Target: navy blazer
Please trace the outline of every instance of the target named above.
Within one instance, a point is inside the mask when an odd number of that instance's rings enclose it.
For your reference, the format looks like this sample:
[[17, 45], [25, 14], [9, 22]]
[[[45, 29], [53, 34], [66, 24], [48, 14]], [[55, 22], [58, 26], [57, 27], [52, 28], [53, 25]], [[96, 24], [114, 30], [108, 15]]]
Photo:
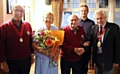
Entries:
[[[114, 23], [112, 23], [106, 22], [105, 29], [105, 33], [103, 39], [102, 47], [102, 51], [103, 59], [106, 70], [111, 70], [113, 65], [113, 63], [119, 63], [120, 65], [120, 35], [119, 26]], [[97, 44], [98, 40], [97, 37], [99, 26], [97, 25], [95, 25], [91, 27], [90, 36], [91, 34], [91, 43], [93, 47], [92, 60], [92, 64], [96, 63], [96, 59], [98, 48], [97, 49]]]

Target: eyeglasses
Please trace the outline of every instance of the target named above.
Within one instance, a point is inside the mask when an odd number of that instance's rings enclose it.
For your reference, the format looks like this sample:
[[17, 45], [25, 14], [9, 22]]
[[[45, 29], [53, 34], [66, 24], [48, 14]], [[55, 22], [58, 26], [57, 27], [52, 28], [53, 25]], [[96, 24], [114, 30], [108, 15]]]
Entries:
[[19, 12], [23, 13], [25, 11], [23, 10], [14, 10], [15, 12]]

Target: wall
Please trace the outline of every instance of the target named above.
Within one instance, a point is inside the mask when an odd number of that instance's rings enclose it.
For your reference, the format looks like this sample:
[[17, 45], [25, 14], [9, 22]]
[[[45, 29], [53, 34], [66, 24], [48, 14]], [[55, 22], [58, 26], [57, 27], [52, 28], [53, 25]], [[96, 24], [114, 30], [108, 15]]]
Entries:
[[[38, 29], [41, 24], [42, 26], [42, 21], [43, 23], [42, 18], [43, 14], [48, 11], [52, 11], [52, 6], [50, 5], [45, 5], [45, 0], [29, 0], [30, 2], [28, 3], [31, 3], [26, 5], [30, 5], [30, 23], [33, 29], [34, 30]], [[12, 15], [11, 14], [7, 14], [7, 7], [6, 0], [0, 0], [0, 11], [1, 9], [0, 16], [0, 24], [1, 24], [6, 21], [10, 20], [12, 17]], [[25, 0], [24, 1], [22, 0], [18, 2], [24, 4], [26, 3]]]
[[3, 2], [4, 1], [0, 0], [0, 25], [3, 21], [3, 14], [2, 16], [3, 12], [2, 13], [3, 10]]
[[33, 0], [31, 10], [31, 24], [34, 25], [33, 30], [39, 29], [38, 28], [42, 25], [44, 24], [42, 24], [43, 20], [42, 17], [45, 12], [52, 11], [52, 6], [50, 5], [45, 5], [45, 0]]
[[0, 11], [1, 9], [0, 16], [0, 24], [1, 24], [6, 21], [10, 20], [12, 16], [10, 15], [12, 14], [7, 14], [7, 7], [6, 0], [0, 0]]

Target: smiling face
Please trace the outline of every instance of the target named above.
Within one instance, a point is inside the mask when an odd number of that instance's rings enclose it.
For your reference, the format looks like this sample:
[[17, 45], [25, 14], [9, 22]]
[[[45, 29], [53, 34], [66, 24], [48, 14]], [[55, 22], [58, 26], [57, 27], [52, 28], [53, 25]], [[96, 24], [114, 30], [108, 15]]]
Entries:
[[13, 5], [12, 12], [13, 18], [15, 21], [19, 21], [23, 19], [22, 18], [24, 15], [24, 11], [23, 7], [19, 5], [15, 5], [14, 7]]
[[80, 19], [76, 16], [78, 15], [71, 15], [68, 17], [68, 21], [69, 25], [72, 29], [76, 29], [78, 25], [78, 20]]
[[46, 25], [51, 25], [53, 23], [54, 19], [54, 18], [53, 14], [49, 13], [50, 14], [46, 14], [43, 18], [43, 22], [44, 21]]
[[95, 14], [95, 19], [97, 23], [99, 26], [103, 26], [104, 25], [106, 21], [106, 16], [101, 12], [99, 12]]

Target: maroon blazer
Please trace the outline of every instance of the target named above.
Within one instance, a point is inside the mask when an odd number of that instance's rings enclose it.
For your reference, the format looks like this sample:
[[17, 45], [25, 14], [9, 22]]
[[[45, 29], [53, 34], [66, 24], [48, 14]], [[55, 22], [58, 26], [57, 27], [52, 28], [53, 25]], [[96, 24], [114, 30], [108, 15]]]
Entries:
[[77, 47], [82, 47], [83, 43], [82, 40], [83, 42], [83, 36], [85, 39], [85, 33], [82, 27], [78, 26], [78, 29], [76, 34], [75, 35], [69, 26], [68, 26], [63, 29], [65, 32], [64, 41], [62, 47], [61, 45], [62, 50], [61, 55], [62, 58], [70, 62], [75, 62], [79, 60], [80, 60], [81, 56], [77, 55], [74, 51], [74, 48]]
[[13, 23], [10, 22], [12, 21], [7, 21], [9, 22], [6, 22], [1, 25], [0, 26], [0, 60], [1, 62], [7, 60], [5, 59], [14, 60], [20, 60], [26, 58], [28, 58], [31, 54], [32, 51], [33, 53], [32, 44], [32, 30], [30, 24], [28, 22], [24, 22], [23, 20], [22, 25], [24, 25], [23, 30], [22, 38], [23, 40], [24, 41], [20, 42], [20, 38], [19, 36], [13, 27], [13, 26], [18, 30]]

